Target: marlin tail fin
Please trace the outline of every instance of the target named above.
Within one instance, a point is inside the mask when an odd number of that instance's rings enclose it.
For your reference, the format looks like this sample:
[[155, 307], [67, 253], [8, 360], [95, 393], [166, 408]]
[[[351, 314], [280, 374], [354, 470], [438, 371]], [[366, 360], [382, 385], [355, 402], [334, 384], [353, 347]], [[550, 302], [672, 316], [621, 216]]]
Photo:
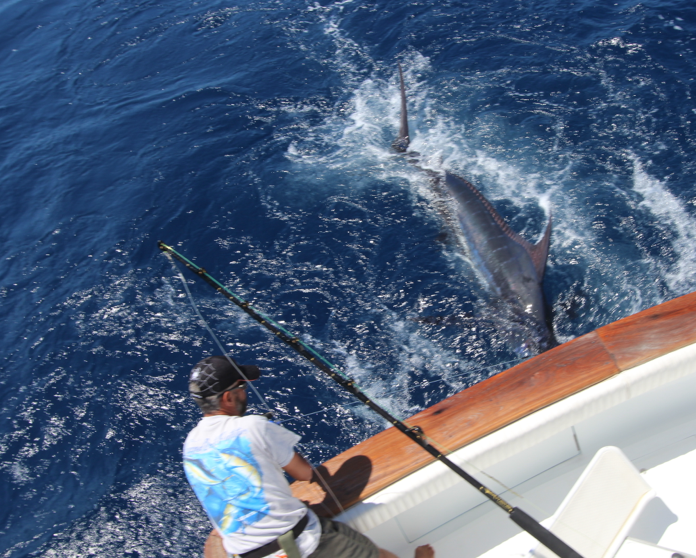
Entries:
[[409, 136], [408, 121], [406, 97], [404, 80], [401, 66], [399, 63], [398, 67], [400, 80], [401, 107], [400, 126], [399, 135], [392, 144], [392, 148], [401, 153], [406, 152], [410, 142]]

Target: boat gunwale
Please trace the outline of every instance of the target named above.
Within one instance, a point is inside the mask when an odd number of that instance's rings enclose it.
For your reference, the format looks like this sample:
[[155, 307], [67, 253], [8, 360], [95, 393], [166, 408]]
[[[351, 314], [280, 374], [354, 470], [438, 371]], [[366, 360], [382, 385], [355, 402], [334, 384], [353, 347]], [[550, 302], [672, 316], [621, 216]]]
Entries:
[[[676, 381], [696, 374], [696, 343], [694, 343], [622, 372], [546, 407], [457, 450], [448, 456], [454, 462], [473, 473], [488, 477], [490, 468], [520, 455], [553, 439], [557, 449], [565, 445], [565, 452], [571, 435], [577, 458], [593, 443], [586, 438], [587, 431], [576, 432], [577, 426], [634, 399], [662, 389]], [[435, 461], [356, 504], [340, 515], [339, 519], [362, 532], [366, 532], [455, 486], [464, 482], [442, 464]], [[536, 453], [543, 465], [529, 477], [501, 483], [498, 473], [489, 478], [504, 493], [542, 472], [551, 470], [558, 455], [553, 451], [549, 455], [547, 447]], [[564, 453], [564, 458], [555, 464], [571, 459], [571, 454]], [[609, 445], [620, 445], [614, 438]]]
[[[691, 293], [614, 322], [539, 355], [457, 393], [410, 418], [409, 423], [419, 425], [430, 438], [449, 451], [455, 451], [542, 409], [625, 371], [696, 342], [696, 293]], [[345, 509], [375, 494], [436, 460], [392, 427], [383, 431], [325, 462], [323, 468], [332, 490]], [[317, 484], [296, 481], [291, 486], [294, 495], [309, 504], [320, 516], [333, 516], [340, 510]]]

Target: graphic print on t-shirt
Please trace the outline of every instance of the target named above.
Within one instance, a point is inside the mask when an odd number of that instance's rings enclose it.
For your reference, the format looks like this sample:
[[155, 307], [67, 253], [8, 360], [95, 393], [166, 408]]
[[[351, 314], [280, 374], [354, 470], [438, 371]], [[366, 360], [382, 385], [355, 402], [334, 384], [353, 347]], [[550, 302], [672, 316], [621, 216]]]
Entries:
[[243, 435], [232, 439], [221, 441], [200, 451], [194, 450], [184, 456], [184, 468], [190, 484], [209, 515], [224, 534], [245, 533], [246, 527], [261, 520], [268, 514], [269, 506], [264, 496], [260, 469], [252, 453], [250, 442]]

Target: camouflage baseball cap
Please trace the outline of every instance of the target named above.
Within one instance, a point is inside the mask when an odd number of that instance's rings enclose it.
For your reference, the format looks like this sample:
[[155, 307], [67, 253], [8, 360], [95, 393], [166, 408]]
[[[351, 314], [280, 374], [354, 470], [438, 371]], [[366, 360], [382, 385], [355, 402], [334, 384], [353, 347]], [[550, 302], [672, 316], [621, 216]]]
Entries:
[[216, 355], [205, 358], [195, 365], [191, 372], [189, 380], [189, 390], [192, 397], [197, 398], [204, 398], [220, 394], [238, 381], [251, 381], [259, 378], [260, 370], [256, 365], [239, 365], [232, 359], [225, 356]]

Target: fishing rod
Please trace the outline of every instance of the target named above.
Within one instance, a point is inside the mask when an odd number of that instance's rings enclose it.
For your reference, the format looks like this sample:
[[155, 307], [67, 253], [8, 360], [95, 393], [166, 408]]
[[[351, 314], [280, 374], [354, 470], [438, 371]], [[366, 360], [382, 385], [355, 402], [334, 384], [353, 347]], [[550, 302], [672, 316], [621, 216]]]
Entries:
[[269, 317], [253, 307], [245, 300], [234, 293], [213, 277], [203, 268], [195, 264], [162, 241], [158, 241], [158, 248], [181, 263], [285, 343], [379, 415], [484, 495], [508, 514], [510, 519], [561, 558], [582, 558], [582, 556], [525, 512], [512, 506], [449, 459], [427, 441], [425, 434], [419, 426], [409, 426], [392, 415], [373, 401], [357, 387], [354, 381], [310, 346]]

